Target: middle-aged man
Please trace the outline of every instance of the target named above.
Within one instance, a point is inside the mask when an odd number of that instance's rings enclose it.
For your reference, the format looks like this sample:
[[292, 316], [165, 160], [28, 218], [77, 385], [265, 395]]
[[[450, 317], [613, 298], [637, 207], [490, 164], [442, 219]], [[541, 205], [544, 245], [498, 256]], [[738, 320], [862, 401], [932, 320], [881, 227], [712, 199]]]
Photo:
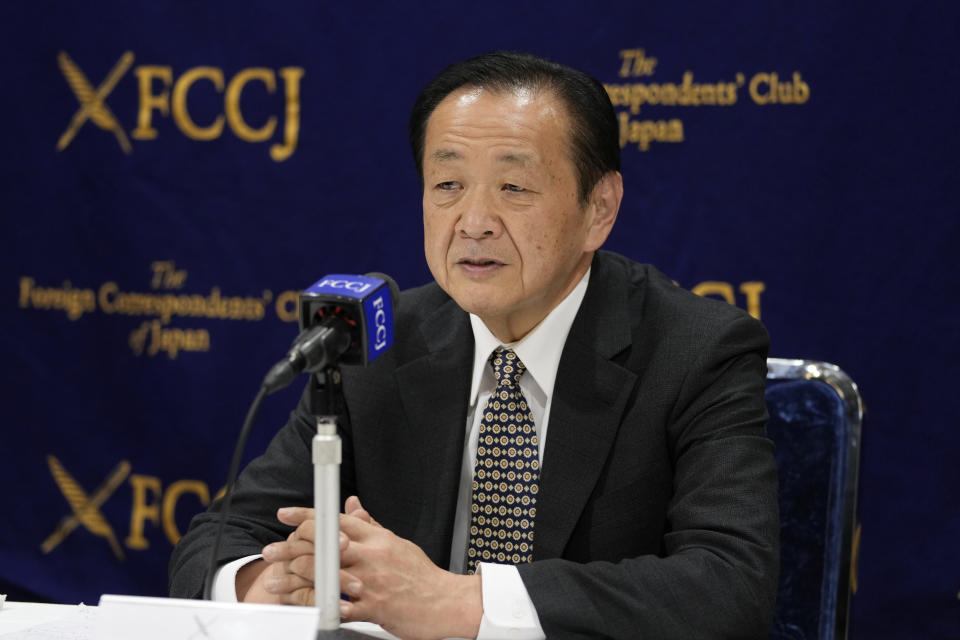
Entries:
[[[526, 54], [491, 53], [451, 66], [424, 88], [413, 109], [409, 136], [422, 181], [425, 254], [436, 282], [401, 294], [393, 350], [368, 368], [343, 368], [344, 391], [341, 541], [342, 620], [372, 620], [400, 637], [511, 637], [718, 638], [765, 637], [772, 617], [778, 562], [777, 486], [771, 442], [764, 436], [766, 332], [759, 323], [732, 306], [692, 295], [649, 266], [598, 250], [614, 225], [622, 197], [617, 120], [602, 85], [585, 74]], [[315, 425], [303, 401], [270, 445], [240, 476], [215, 593], [248, 601], [311, 604], [313, 535], [310, 448]], [[217, 507], [195, 519], [171, 560], [171, 594], [196, 598], [201, 592]]]

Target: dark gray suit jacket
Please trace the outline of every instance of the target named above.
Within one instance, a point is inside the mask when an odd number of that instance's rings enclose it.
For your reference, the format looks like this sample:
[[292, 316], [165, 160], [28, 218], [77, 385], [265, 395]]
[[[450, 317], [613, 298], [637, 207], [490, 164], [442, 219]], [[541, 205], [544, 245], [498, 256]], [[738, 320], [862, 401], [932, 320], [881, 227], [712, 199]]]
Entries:
[[[772, 443], [765, 437], [765, 360], [769, 340], [761, 324], [736, 308], [683, 291], [654, 269], [602, 251], [595, 258], [587, 292], [564, 347], [556, 380], [540, 484], [533, 563], [519, 568], [548, 638], [764, 638], [771, 623], [778, 572], [777, 482]], [[434, 284], [402, 293], [397, 317], [395, 347], [367, 369], [343, 368], [348, 412], [341, 421], [344, 450], [342, 488], [344, 497], [356, 493], [372, 516], [397, 534], [418, 544], [438, 566], [448, 567], [473, 357], [473, 338], [467, 314]], [[278, 506], [313, 504], [310, 443], [316, 429], [303, 400], [264, 454], [241, 473], [222, 560], [249, 555], [290, 532], [274, 518]], [[196, 517], [171, 558], [171, 595], [199, 597], [218, 507]]]

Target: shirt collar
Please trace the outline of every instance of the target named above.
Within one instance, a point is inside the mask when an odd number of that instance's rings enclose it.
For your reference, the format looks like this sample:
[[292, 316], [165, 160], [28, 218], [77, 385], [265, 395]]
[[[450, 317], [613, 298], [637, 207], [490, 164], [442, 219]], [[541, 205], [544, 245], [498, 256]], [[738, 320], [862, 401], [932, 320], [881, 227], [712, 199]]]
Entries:
[[539, 324], [520, 340], [509, 344], [503, 344], [494, 336], [478, 316], [469, 314], [474, 337], [475, 351], [470, 400], [471, 405], [476, 403], [484, 372], [487, 368], [489, 357], [493, 350], [499, 346], [513, 349], [526, 368], [526, 372], [548, 397], [552, 394], [561, 355], [570, 329], [585, 295], [591, 270], [589, 268], [575, 287]]

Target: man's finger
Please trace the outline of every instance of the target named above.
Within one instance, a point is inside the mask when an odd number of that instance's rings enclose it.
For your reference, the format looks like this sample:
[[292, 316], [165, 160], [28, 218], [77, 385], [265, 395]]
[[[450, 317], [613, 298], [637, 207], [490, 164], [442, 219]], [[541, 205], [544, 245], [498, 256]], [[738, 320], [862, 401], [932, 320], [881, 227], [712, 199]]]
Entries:
[[305, 507], [284, 507], [277, 510], [277, 517], [282, 523], [296, 527], [308, 520], [313, 519], [314, 515], [314, 509]]
[[301, 576], [291, 573], [281, 573], [281, 574], [268, 577], [264, 581], [264, 587], [267, 592], [280, 596], [291, 593], [297, 590], [307, 588], [313, 588], [313, 582]]
[[340, 565], [342, 569], [361, 570], [360, 564], [366, 559], [363, 545], [351, 543], [346, 549], [341, 550], [340, 555]]
[[313, 543], [315, 539], [315, 529], [316, 521], [311, 518], [304, 521], [296, 528], [295, 532], [297, 538]]
[[315, 548], [312, 542], [305, 540], [294, 540], [292, 541], [283, 541], [269, 544], [263, 548], [262, 553], [265, 560], [272, 563], [287, 561], [300, 556], [313, 554]]
[[344, 513], [365, 521], [376, 526], [381, 526], [373, 518], [363, 507], [358, 497], [356, 496], [349, 496], [345, 502]]
[[313, 606], [315, 602], [314, 597], [314, 589], [312, 587], [298, 589], [278, 596], [283, 604], [305, 606]]
[[341, 600], [339, 605], [341, 621], [344, 622], [358, 621], [355, 617], [355, 604], [347, 601]]
[[[340, 565], [344, 568], [354, 567], [364, 560], [366, 553], [364, 544], [369, 536], [374, 530], [374, 525], [350, 515], [340, 514], [341, 538]], [[345, 547], [342, 543], [342, 537], [348, 537], [348, 543]]]
[[391, 535], [389, 531], [379, 526], [348, 515], [342, 514], [340, 518], [341, 524], [341, 534], [349, 537], [349, 542], [345, 547], [341, 546], [340, 557], [340, 563], [343, 568], [355, 567], [359, 568], [365, 562], [377, 562], [376, 557], [382, 546], [375, 538], [376, 536]]
[[340, 586], [341, 592], [352, 598], [358, 598], [362, 595], [363, 589], [362, 582], [355, 576], [346, 570], [340, 569]]
[[372, 524], [372, 518], [367, 510], [361, 509], [357, 509], [352, 511], [346, 513], [346, 514]]
[[314, 580], [314, 564], [315, 556], [311, 554], [309, 555], [301, 555], [283, 563], [284, 571], [290, 574], [298, 575], [312, 584]]
[[349, 602], [345, 601], [341, 601], [340, 606], [341, 622], [371, 622], [369, 607], [365, 606], [361, 601]]
[[294, 542], [300, 540], [306, 541], [312, 544], [314, 542], [315, 530], [315, 520], [309, 519], [304, 521], [293, 530], [288, 536], [287, 541], [290, 542]]
[[353, 516], [345, 514], [340, 514], [340, 528], [341, 532], [347, 535], [351, 541], [355, 541], [362, 542], [372, 531], [375, 525]]

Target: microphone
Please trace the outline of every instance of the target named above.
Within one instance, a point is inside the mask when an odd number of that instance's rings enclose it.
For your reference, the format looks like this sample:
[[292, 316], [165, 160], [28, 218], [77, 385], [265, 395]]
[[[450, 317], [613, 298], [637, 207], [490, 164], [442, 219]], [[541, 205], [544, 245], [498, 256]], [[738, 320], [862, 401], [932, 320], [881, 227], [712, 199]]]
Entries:
[[288, 385], [301, 373], [319, 371], [338, 362], [365, 365], [375, 360], [393, 344], [393, 310], [400, 292], [394, 280], [385, 274], [375, 272], [363, 276], [338, 274], [327, 275], [302, 292], [299, 301], [299, 324], [301, 331], [284, 359], [275, 364], [265, 377], [262, 385], [268, 395]]
[[[367, 365], [381, 355], [394, 343], [393, 311], [398, 302], [399, 288], [395, 281], [385, 274], [374, 272], [366, 275], [331, 274], [326, 276], [301, 293], [299, 301], [299, 324], [301, 331], [286, 356], [269, 371], [249, 409], [238, 438], [230, 468], [204, 586], [204, 599], [210, 599], [223, 534], [243, 451], [261, 402], [265, 396], [286, 386], [302, 372], [314, 373], [339, 363]], [[339, 616], [337, 608], [327, 606], [328, 611]], [[336, 536], [328, 533], [327, 537], [338, 543]], [[340, 478], [336, 474], [333, 478], [337, 483]], [[338, 545], [333, 549], [338, 554]]]

